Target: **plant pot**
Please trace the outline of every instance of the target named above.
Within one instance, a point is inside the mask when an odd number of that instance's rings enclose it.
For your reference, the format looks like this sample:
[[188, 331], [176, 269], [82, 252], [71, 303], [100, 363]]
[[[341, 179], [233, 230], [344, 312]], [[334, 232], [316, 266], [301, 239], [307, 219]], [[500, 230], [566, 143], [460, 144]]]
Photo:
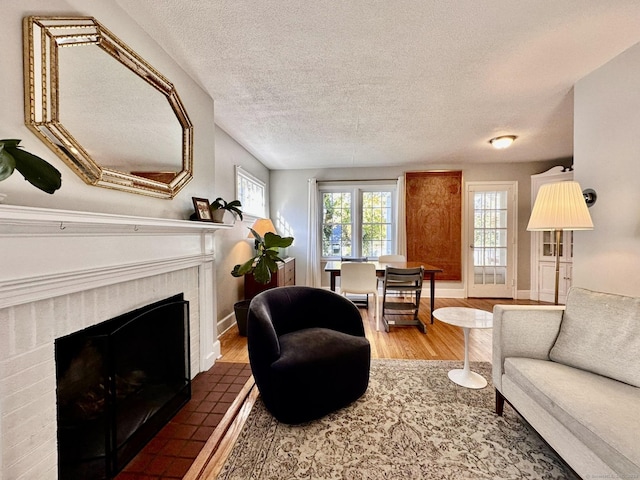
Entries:
[[224, 209], [215, 209], [211, 211], [212, 217], [213, 222], [220, 223], [225, 223], [223, 222], [225, 211]]
[[248, 315], [249, 307], [251, 300], [244, 300], [238, 302], [234, 304], [234, 308], [236, 319], [237, 324], [240, 336], [247, 336], [247, 319]]

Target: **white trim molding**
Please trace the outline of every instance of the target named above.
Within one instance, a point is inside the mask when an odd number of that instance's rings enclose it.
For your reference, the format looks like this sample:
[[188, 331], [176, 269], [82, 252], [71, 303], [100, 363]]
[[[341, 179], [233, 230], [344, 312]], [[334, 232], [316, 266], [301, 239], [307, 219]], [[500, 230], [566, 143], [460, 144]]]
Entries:
[[0, 238], [3, 244], [3, 266], [0, 270], [0, 308], [7, 307], [113, 284], [200, 265], [214, 260], [212, 235], [216, 230], [233, 228], [229, 225], [203, 222], [152, 218], [0, 205]]
[[2, 264], [0, 271], [0, 439], [12, 438], [12, 442], [0, 441], [0, 465], [9, 478], [54, 478], [57, 470], [55, 347], [56, 339], [181, 292], [189, 303], [191, 376], [209, 369], [220, 355], [216, 321], [215, 232], [233, 226], [205, 222], [151, 218], [4, 205], [0, 205], [0, 245], [2, 249]]

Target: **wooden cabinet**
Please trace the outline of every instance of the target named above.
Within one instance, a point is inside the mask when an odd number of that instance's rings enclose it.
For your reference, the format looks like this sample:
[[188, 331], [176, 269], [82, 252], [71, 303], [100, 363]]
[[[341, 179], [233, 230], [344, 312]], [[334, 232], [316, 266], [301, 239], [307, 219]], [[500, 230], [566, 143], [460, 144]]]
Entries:
[[[538, 297], [543, 301], [553, 302], [555, 294], [555, 262], [540, 261], [538, 265], [538, 276], [539, 282]], [[572, 264], [561, 262], [559, 268], [559, 281], [558, 285], [559, 303], [564, 303], [571, 283]]]
[[278, 264], [278, 271], [272, 275], [271, 281], [266, 284], [261, 284], [255, 281], [254, 277], [251, 275], [244, 275], [245, 298], [250, 299], [262, 291], [272, 288], [283, 286], [295, 285], [295, 257], [288, 257], [283, 260], [285, 261]]

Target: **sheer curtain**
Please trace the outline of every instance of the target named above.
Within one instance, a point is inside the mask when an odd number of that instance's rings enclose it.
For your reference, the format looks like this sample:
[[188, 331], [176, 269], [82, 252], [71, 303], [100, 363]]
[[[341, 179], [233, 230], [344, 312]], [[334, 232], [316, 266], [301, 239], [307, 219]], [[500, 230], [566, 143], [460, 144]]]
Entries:
[[396, 232], [397, 254], [403, 255], [406, 257], [407, 253], [406, 240], [406, 211], [405, 198], [406, 200], [405, 191], [405, 175], [399, 175], [397, 182], [397, 187], [396, 192], [397, 196], [396, 201]]
[[316, 177], [308, 179], [308, 210], [307, 249], [306, 281], [308, 286], [315, 287], [321, 287], [321, 282], [320, 261], [321, 257], [320, 252], [320, 235], [318, 221], [319, 216], [318, 195], [318, 186]]

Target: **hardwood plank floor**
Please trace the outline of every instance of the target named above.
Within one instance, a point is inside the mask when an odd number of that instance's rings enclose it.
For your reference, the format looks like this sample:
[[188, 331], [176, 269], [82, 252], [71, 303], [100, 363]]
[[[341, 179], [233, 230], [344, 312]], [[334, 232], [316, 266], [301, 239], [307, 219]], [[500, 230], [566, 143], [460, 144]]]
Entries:
[[[390, 332], [376, 331], [371, 302], [368, 310], [360, 308], [365, 327], [365, 333], [371, 344], [373, 358], [419, 359], [436, 360], [464, 360], [464, 336], [461, 328], [445, 324], [435, 319], [433, 325], [429, 323], [429, 299], [422, 298], [419, 317], [427, 326], [427, 333], [423, 334], [415, 327], [391, 327]], [[235, 326], [220, 336], [222, 358], [217, 361], [248, 363], [248, 356], [245, 337], [240, 336]], [[492, 311], [495, 304], [542, 304], [539, 302], [524, 300], [470, 298], [466, 299], [436, 298], [435, 308], [460, 306]], [[473, 329], [470, 333], [469, 353], [471, 361], [491, 361], [492, 329], [481, 330]]]
[[[427, 334], [423, 334], [415, 327], [392, 327], [390, 332], [376, 331], [372, 308], [360, 310], [365, 325], [365, 333], [371, 344], [373, 358], [419, 359], [438, 360], [464, 360], [464, 338], [462, 329], [446, 324], [434, 319], [434, 324], [430, 324], [428, 299], [423, 299], [421, 303], [420, 318], [427, 326]], [[237, 414], [228, 428], [220, 432], [221, 441], [216, 435], [215, 445], [206, 445], [193, 467], [184, 478], [191, 480], [215, 479], [223, 466], [228, 454], [236, 439], [257, 396], [257, 388], [247, 389], [249, 393], [238, 399], [238, 404], [244, 400], [243, 410]], [[248, 358], [246, 337], [241, 337], [235, 325], [220, 337], [222, 355], [221, 362], [248, 363]], [[460, 306], [492, 311], [495, 304], [527, 304], [536, 305], [542, 303], [526, 300], [490, 299], [443, 299], [435, 299], [435, 308], [452, 307]], [[492, 339], [492, 329], [481, 330], [475, 329], [470, 332], [470, 361], [491, 361]], [[248, 386], [252, 386], [252, 378], [248, 381]]]

